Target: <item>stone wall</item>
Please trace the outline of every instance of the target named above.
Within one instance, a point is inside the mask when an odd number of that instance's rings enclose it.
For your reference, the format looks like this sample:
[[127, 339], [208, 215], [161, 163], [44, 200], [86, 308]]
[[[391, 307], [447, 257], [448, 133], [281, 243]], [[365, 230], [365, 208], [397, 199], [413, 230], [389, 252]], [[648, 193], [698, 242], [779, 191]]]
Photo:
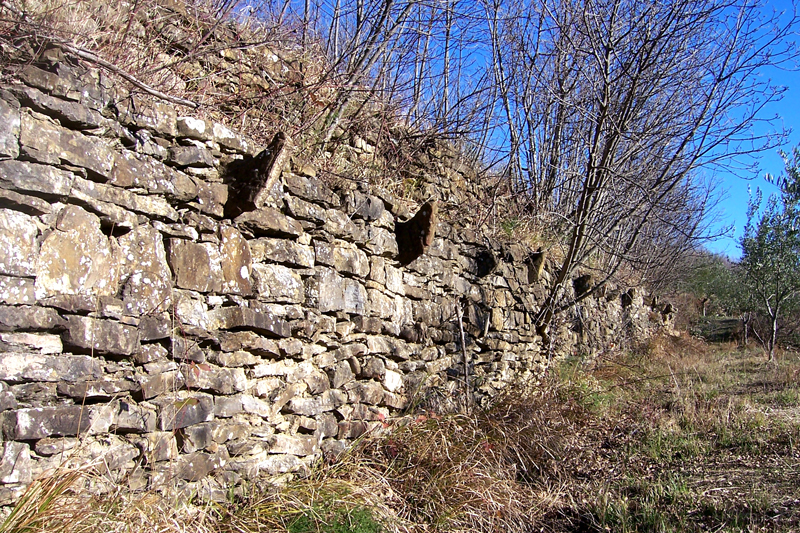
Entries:
[[[265, 150], [222, 125], [179, 114], [173, 106], [126, 93], [99, 71], [55, 52], [43, 63], [29, 65], [0, 92], [0, 285], [0, 401], [3, 455], [0, 459], [0, 503], [11, 503], [32, 480], [66, 466], [92, 464], [98, 470], [95, 489], [122, 482], [134, 489], [168, 486], [217, 498], [244, 481], [306, 470], [320, 454], [337, 455], [355, 437], [382, 428], [388, 419], [413, 406], [452, 408], [460, 402], [464, 373], [458, 308], [463, 309], [473, 400], [482, 403], [502, 389], [535, 386], [551, 358], [531, 324], [550, 274], [540, 254], [482, 236], [451, 208], [437, 217], [437, 206], [454, 206], [477, 191], [469, 172], [452, 152], [435, 146], [416, 163], [428, 176], [423, 192], [437, 202], [413, 204], [354, 180], [334, 191], [320, 179], [286, 137]], [[595, 353], [663, 322], [664, 316], [644, 303], [641, 294], [609, 289], [599, 298], [589, 298], [559, 325], [555, 338], [560, 353]], [[355, 161], [372, 149], [363, 139], [353, 143]]]

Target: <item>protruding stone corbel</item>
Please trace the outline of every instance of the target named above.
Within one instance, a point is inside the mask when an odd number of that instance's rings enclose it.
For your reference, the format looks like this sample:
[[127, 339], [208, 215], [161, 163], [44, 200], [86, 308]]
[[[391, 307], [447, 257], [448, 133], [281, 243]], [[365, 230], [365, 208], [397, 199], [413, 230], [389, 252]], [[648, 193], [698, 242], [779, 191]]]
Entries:
[[270, 191], [290, 160], [293, 150], [293, 143], [291, 138], [283, 132], [278, 132], [268, 146], [252, 159], [241, 161], [230, 169], [230, 174], [233, 179], [230, 198], [226, 206], [226, 217], [232, 218], [242, 213], [259, 209], [266, 205]]

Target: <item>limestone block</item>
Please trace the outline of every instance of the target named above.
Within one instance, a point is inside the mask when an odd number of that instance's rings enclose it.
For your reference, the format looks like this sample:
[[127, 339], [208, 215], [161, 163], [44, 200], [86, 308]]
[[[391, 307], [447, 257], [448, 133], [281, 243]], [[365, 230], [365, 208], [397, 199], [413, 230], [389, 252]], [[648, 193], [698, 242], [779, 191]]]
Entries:
[[212, 454], [203, 452], [195, 452], [186, 456], [181, 456], [177, 462], [177, 477], [184, 480], [192, 482], [201, 480], [212, 472], [226, 465], [230, 458], [228, 457], [227, 450], [223, 447], [217, 452]]
[[235, 133], [225, 126], [219, 123], [213, 123], [211, 130], [212, 139], [223, 147], [242, 153], [249, 154], [253, 152], [254, 148], [251, 142], [248, 141], [241, 136]]
[[382, 318], [392, 318], [395, 314], [395, 303], [394, 299], [389, 297], [376, 289], [367, 289], [368, 299], [368, 305], [367, 309], [369, 314], [378, 316]]
[[180, 239], [169, 239], [169, 263], [176, 277], [176, 284], [180, 288], [203, 292], [219, 292], [222, 288], [221, 259], [218, 247], [212, 243], [196, 243]]
[[114, 152], [111, 148], [109, 143], [104, 139], [84, 135], [65, 128], [48, 121], [35, 118], [29, 113], [20, 113], [20, 154], [37, 162], [48, 164], [56, 164], [67, 163], [74, 166], [84, 168], [94, 176], [100, 178], [104, 181], [108, 179], [114, 164]]
[[4, 189], [62, 196], [68, 196], [76, 176], [72, 173], [51, 166], [13, 160], [0, 161], [0, 186]]
[[177, 112], [174, 106], [157, 101], [153, 101], [132, 94], [129, 98], [117, 105], [120, 121], [126, 125], [133, 125], [139, 128], [145, 128], [170, 137], [178, 136], [177, 125]]
[[149, 226], [140, 226], [118, 239], [119, 248], [120, 278], [123, 288], [123, 303], [126, 313], [133, 316], [150, 315], [172, 310], [172, 276], [167, 261], [161, 233]]
[[204, 393], [180, 391], [179, 392], [165, 395], [152, 401], [159, 407], [159, 419], [158, 423], [160, 431], [170, 431], [213, 420], [214, 416], [214, 404], [213, 397]]
[[[103, 183], [98, 183], [75, 176], [73, 180], [73, 186], [70, 192], [71, 197], [91, 205], [113, 204], [135, 212], [142, 213], [151, 217], [168, 219], [176, 222], [180, 217], [178, 213], [168, 202], [165, 198], [154, 195], [140, 195], [124, 189]], [[124, 213], [114, 213], [105, 208], [108, 212], [107, 216], [115, 216], [121, 219], [126, 219]]]
[[198, 365], [194, 364], [188, 365], [182, 365], [182, 370], [187, 388], [195, 390], [209, 390], [220, 394], [224, 394], [228, 395], [237, 392], [241, 392], [247, 389], [248, 383], [244, 370], [240, 368], [227, 368], [217, 367], [207, 363], [203, 363]]
[[264, 207], [257, 210], [246, 212], [236, 217], [235, 222], [240, 226], [248, 229], [256, 235], [279, 236], [298, 236], [303, 234], [303, 229], [300, 223], [296, 220], [286, 216], [276, 209], [271, 207]]
[[55, 229], [47, 236], [42, 244], [36, 267], [35, 293], [38, 300], [57, 295], [112, 296], [116, 294], [119, 282], [119, 267], [115, 244], [100, 231], [100, 219], [76, 206], [66, 206], [58, 215]]
[[184, 428], [181, 430], [182, 440], [182, 447], [181, 451], [184, 453], [192, 453], [199, 450], [202, 450], [213, 443], [211, 422], [207, 422]]
[[398, 246], [394, 234], [383, 228], [369, 226], [368, 231], [368, 239], [365, 247], [371, 254], [388, 258], [395, 257], [398, 253]]
[[323, 313], [341, 310], [345, 308], [344, 291], [344, 278], [340, 277], [333, 269], [317, 266], [315, 276], [309, 280], [307, 287], [308, 304], [316, 307]]
[[289, 454], [299, 456], [308, 456], [318, 453], [319, 449], [318, 438], [311, 436], [300, 436], [302, 435], [293, 436], [282, 434], [278, 434], [270, 437], [270, 443], [269, 452], [275, 454]]
[[360, 315], [365, 314], [367, 302], [367, 292], [364, 286], [356, 280], [345, 278], [343, 285], [343, 291], [344, 305], [343, 310], [348, 313]]
[[29, 306], [0, 306], [0, 331], [51, 330], [55, 328], [63, 327], [67, 324], [59, 315], [55, 309]]
[[334, 389], [338, 389], [355, 379], [355, 375], [350, 364], [346, 361], [341, 361], [328, 370], [328, 375], [331, 385]]
[[381, 384], [373, 381], [359, 381], [350, 383], [346, 386], [348, 402], [353, 403], [361, 403], [373, 405], [379, 405], [383, 400], [384, 394], [384, 390]]
[[53, 97], [32, 87], [21, 86], [12, 90], [23, 105], [58, 119], [63, 124], [72, 126], [78, 129], [99, 128], [105, 121], [104, 117], [98, 112], [79, 103]]
[[214, 409], [215, 417], [222, 418], [229, 418], [239, 413], [243, 412], [243, 395], [234, 395], [232, 396], [220, 396], [215, 398], [215, 404]]
[[36, 381], [55, 382], [73, 382], [86, 379], [97, 380], [103, 375], [103, 370], [100, 360], [86, 356], [78, 355], [47, 355], [43, 354], [7, 352], [0, 354], [0, 380], [11, 382]]
[[179, 453], [174, 432], [170, 431], [166, 432], [153, 432], [143, 435], [142, 439], [136, 442], [142, 449], [148, 463], [151, 464], [161, 461], [173, 461], [178, 458]]
[[401, 374], [392, 370], [386, 370], [383, 380], [383, 385], [386, 390], [392, 393], [398, 392], [402, 389], [404, 385], [403, 380]]
[[222, 291], [229, 294], [249, 295], [252, 291], [252, 286], [250, 280], [250, 274], [252, 270], [252, 260], [250, 248], [247, 242], [237, 229], [224, 225], [220, 230], [220, 252], [222, 268]]
[[253, 276], [255, 280], [256, 290], [262, 300], [269, 302], [286, 303], [303, 303], [305, 299], [305, 288], [301, 276], [291, 269], [282, 265], [270, 264], [254, 264], [253, 269]]
[[319, 224], [324, 224], [326, 220], [326, 210], [318, 205], [305, 201], [293, 196], [289, 196], [286, 200], [288, 209], [291, 215], [298, 219], [310, 221]]
[[31, 467], [30, 448], [28, 444], [15, 442], [6, 442], [2, 444], [3, 450], [2, 457], [0, 457], [0, 484], [29, 484], [32, 480]]
[[117, 379], [104, 377], [98, 380], [82, 381], [74, 383], [64, 381], [58, 382], [57, 389], [59, 395], [73, 398], [79, 401], [86, 399], [110, 398], [128, 393], [139, 389], [139, 385], [131, 380], [125, 379]]
[[3, 413], [3, 435], [10, 440], [36, 440], [47, 437], [60, 436], [74, 436], [87, 433], [93, 424], [97, 411], [95, 407], [67, 406], [18, 409]]
[[211, 324], [217, 329], [247, 329], [262, 334], [278, 337], [288, 337], [292, 334], [289, 324], [266, 309], [255, 309], [240, 307], [225, 307], [211, 311], [209, 315]]
[[153, 375], [147, 376], [140, 379], [141, 392], [144, 399], [150, 399], [170, 392], [174, 392], [180, 389], [184, 386], [183, 374], [176, 371], [170, 371], [166, 372], [160, 372]]
[[62, 335], [62, 339], [65, 344], [93, 351], [93, 353], [122, 355], [132, 355], [138, 351], [139, 341], [137, 328], [109, 320], [102, 320], [79, 316], [69, 316], [67, 329]]
[[348, 273], [361, 278], [366, 278], [370, 271], [370, 267], [369, 260], [366, 254], [360, 250], [355, 245], [342, 241], [338, 240], [331, 244], [320, 241], [315, 241], [314, 244], [316, 262], [325, 265], [334, 267], [339, 272]]
[[331, 411], [343, 403], [344, 399], [339, 397], [334, 390], [328, 390], [321, 394], [310, 398], [294, 398], [289, 401], [288, 408], [292, 413], [305, 416], [314, 416], [327, 411]]
[[[276, 342], [251, 331], [237, 331], [235, 332], [220, 332], [219, 337], [220, 347], [223, 352], [236, 352], [240, 350], [259, 356], [275, 357], [281, 355], [279, 348]], [[240, 366], [236, 364], [223, 363], [222, 355], [217, 355], [217, 361], [224, 366]], [[257, 364], [257, 360], [252, 364]], [[252, 363], [244, 363], [248, 365]]]
[[356, 227], [348, 216], [342, 212], [336, 209], [328, 209], [325, 214], [324, 230], [336, 237], [346, 239], [352, 237], [356, 232]]
[[212, 131], [211, 124], [204, 120], [187, 116], [182, 117], [177, 117], [176, 124], [179, 136], [197, 140], [204, 141], [211, 139]]
[[182, 323], [194, 326], [204, 329], [211, 329], [212, 322], [208, 311], [208, 307], [202, 295], [193, 291], [174, 290], [173, 297], [175, 301], [174, 311], [176, 319]]
[[20, 120], [20, 113], [18, 105], [13, 105], [5, 100], [0, 99], [0, 121], [4, 126], [0, 131], [0, 158], [9, 158], [14, 159], [18, 157], [19, 153], [19, 140], [21, 123]]
[[314, 249], [309, 246], [298, 243], [290, 240], [271, 238], [260, 238], [250, 243], [253, 260], [259, 262], [267, 262], [282, 263], [291, 266], [305, 268], [313, 268], [315, 263], [315, 256]]
[[249, 395], [241, 395], [241, 401], [243, 412], [254, 414], [266, 419], [269, 419], [273, 418], [278, 409], [271, 403], [254, 397]]
[[141, 341], [149, 341], [163, 339], [170, 336], [171, 326], [171, 318], [169, 313], [164, 312], [156, 314], [149, 314], [141, 317], [138, 326]]
[[36, 272], [36, 260], [39, 250], [37, 238], [39, 232], [34, 218], [24, 213], [7, 209], [0, 209], [0, 273], [15, 276], [34, 276]]
[[283, 179], [287, 188], [292, 194], [311, 202], [330, 207], [340, 207], [341, 201], [334, 192], [318, 179], [311, 177], [306, 177], [288, 173], [284, 173]]
[[128, 150], [123, 150], [116, 153], [113, 167], [108, 182], [121, 187], [132, 187], [143, 188], [150, 193], [163, 194], [168, 198], [180, 201], [188, 201], [196, 198], [198, 189], [194, 180], [185, 174], [150, 157]]
[[338, 439], [355, 439], [361, 436], [368, 431], [369, 427], [365, 421], [342, 421], [338, 423], [339, 430], [338, 433]]
[[139, 433], [148, 433], [156, 431], [157, 421], [157, 413], [152, 409], [139, 405], [129, 399], [126, 399], [116, 402], [114, 421], [110, 429], [115, 432], [126, 433], [132, 432]]

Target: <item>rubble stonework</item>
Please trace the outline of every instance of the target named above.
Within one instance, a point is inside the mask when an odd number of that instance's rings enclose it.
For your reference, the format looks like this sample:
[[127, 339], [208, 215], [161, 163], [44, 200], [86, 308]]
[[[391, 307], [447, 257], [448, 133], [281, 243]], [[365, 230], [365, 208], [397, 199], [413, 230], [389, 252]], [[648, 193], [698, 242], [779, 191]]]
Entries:
[[[0, 504], [12, 503], [30, 482], [63, 465], [94, 463], [110, 483], [129, 483], [132, 488], [157, 488], [164, 484], [214, 497], [245, 480], [307, 470], [319, 454], [334, 454], [410, 405], [424, 403], [430, 386], [455, 397], [462, 392], [463, 366], [456, 306], [463, 306], [474, 401], [482, 402], [508, 387], [535, 386], [551, 356], [532, 325], [550, 275], [540, 253], [488, 239], [463, 224], [436, 215], [436, 202], [423, 204], [428, 211], [415, 218], [393, 196], [356, 186], [333, 191], [303, 163], [301, 152], [279, 169], [259, 167], [261, 148], [225, 127], [176, 113], [175, 108], [124, 94], [103, 84], [104, 76], [76, 62], [26, 67], [21, 78], [0, 92], [0, 232], [0, 407], [1, 412]], [[559, 353], [596, 351], [662, 323], [664, 317], [644, 303], [641, 293], [609, 290], [585, 300], [554, 332]], [[430, 165], [442, 170], [432, 188], [441, 204], [451, 203], [468, 179], [462, 164], [446, 154]], [[236, 186], [235, 161], [252, 176], [256, 168], [261, 188]]]

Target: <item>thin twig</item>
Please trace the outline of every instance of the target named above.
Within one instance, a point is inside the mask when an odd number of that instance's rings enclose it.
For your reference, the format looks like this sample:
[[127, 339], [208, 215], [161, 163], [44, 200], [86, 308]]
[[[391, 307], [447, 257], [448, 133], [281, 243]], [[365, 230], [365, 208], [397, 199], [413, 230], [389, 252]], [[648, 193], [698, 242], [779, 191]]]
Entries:
[[182, 98], [169, 95], [153, 88], [142, 82], [129, 73], [107, 61], [88, 51], [70, 44], [60, 39], [51, 39], [65, 50], [115, 73], [139, 88], [151, 95], [163, 100], [195, 109], [199, 108], [200, 104], [187, 99]]

